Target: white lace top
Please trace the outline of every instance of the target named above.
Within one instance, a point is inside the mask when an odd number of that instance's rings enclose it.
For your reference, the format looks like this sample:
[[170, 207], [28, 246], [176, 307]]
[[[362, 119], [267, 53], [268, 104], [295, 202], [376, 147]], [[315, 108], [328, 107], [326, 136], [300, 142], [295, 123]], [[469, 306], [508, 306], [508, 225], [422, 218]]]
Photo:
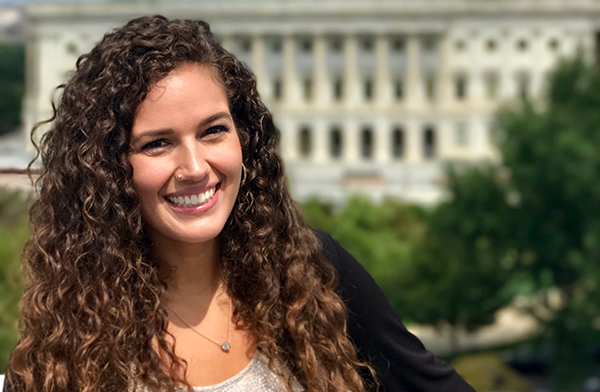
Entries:
[[[253, 358], [245, 368], [233, 377], [220, 383], [209, 386], [198, 387], [194, 387], [194, 391], [201, 392], [286, 392], [284, 381], [268, 367], [268, 358], [258, 350]], [[293, 392], [300, 392], [304, 390], [299, 383], [294, 379], [292, 386]]]
[[[286, 392], [285, 381], [272, 371], [268, 365], [268, 358], [263, 354], [257, 350], [254, 356], [247, 366], [236, 375], [220, 383], [208, 386], [197, 386], [192, 388], [196, 392]], [[305, 390], [294, 377], [292, 380], [292, 390], [295, 392], [302, 392]], [[136, 387], [130, 386], [129, 392], [145, 392], [146, 390], [143, 386], [138, 384]]]

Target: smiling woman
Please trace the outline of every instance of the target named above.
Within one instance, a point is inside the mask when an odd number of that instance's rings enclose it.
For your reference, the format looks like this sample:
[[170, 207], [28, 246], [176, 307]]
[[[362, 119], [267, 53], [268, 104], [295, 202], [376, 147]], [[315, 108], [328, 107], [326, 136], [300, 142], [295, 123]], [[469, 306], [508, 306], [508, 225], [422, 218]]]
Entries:
[[36, 186], [40, 196], [31, 210], [32, 235], [26, 246], [24, 265], [26, 287], [21, 303], [20, 339], [9, 361], [5, 390], [30, 392], [165, 391], [281, 392], [285, 391], [360, 392], [379, 385], [385, 391], [472, 391], [450, 366], [434, 358], [404, 327], [371, 278], [349, 254], [326, 234], [313, 232], [304, 225], [286, 188], [282, 163], [277, 151], [277, 129], [258, 95], [251, 71], [214, 41], [206, 23], [153, 17], [141, 17], [106, 35], [90, 52], [80, 58], [39, 147], [44, 166]]

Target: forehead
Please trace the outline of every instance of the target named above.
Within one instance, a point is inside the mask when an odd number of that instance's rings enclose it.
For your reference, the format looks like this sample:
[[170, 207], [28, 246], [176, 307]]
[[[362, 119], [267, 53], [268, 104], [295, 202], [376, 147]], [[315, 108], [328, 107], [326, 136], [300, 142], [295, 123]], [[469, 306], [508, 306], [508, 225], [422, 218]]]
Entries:
[[154, 84], [136, 112], [132, 133], [150, 128], [178, 125], [185, 125], [187, 121], [199, 121], [218, 112], [229, 112], [229, 105], [226, 93], [214, 70], [207, 66], [190, 63], [185, 63], [174, 70], [168, 75]]
[[173, 70], [169, 74], [152, 85], [143, 102], [150, 101], [157, 101], [165, 95], [172, 98], [175, 95], [190, 95], [195, 87], [197, 93], [202, 93], [210, 94], [219, 91], [225, 93], [223, 85], [219, 79], [215, 70], [211, 67], [205, 65], [193, 63], [183, 63]]

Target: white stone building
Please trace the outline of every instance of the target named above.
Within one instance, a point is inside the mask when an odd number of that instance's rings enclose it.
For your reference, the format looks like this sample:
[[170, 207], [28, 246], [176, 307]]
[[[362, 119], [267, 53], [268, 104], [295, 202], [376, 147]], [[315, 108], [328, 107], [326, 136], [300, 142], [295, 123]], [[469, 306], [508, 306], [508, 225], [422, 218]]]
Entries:
[[158, 13], [174, 18], [205, 19], [223, 45], [251, 67], [257, 77], [261, 94], [273, 113], [282, 135], [281, 148], [294, 197], [302, 201], [314, 195], [325, 201], [340, 202], [353, 192], [362, 192], [377, 200], [389, 196], [426, 204], [435, 203], [444, 194], [440, 184], [445, 161], [497, 159], [489, 134], [493, 115], [499, 104], [525, 95], [535, 98], [542, 94], [546, 76], [560, 57], [573, 55], [580, 46], [591, 59], [595, 56], [600, 25], [600, 2], [592, 0], [205, 0], [181, 2], [144, 2], [29, 4], [26, 8], [27, 76], [24, 116], [26, 128], [50, 115], [50, 98], [55, 87], [64, 80], [80, 54], [89, 50], [105, 32], [139, 15]]
[[20, 8], [14, 7], [2, 6], [0, 3], [0, 44], [14, 44], [22, 42], [22, 12]]

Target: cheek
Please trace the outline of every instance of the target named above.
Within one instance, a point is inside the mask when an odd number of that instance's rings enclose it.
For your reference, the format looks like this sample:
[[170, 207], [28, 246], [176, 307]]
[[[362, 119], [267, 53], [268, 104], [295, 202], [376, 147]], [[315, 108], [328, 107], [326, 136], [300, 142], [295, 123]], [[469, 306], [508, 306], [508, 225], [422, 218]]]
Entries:
[[140, 160], [141, 161], [132, 161], [133, 172], [132, 185], [142, 203], [150, 199], [151, 197], [156, 195], [164, 182], [164, 170], [161, 171], [160, 168]]

